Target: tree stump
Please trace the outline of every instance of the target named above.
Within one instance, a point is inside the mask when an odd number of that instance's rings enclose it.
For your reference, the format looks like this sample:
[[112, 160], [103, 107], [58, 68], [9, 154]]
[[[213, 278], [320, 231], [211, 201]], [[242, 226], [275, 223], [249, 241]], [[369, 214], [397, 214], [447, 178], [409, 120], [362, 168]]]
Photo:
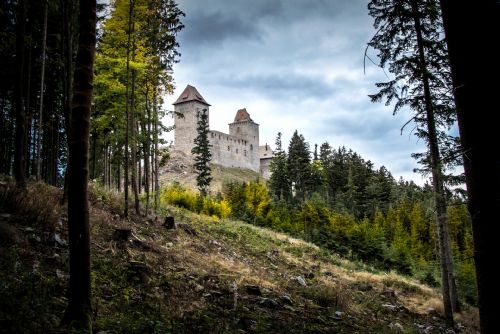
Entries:
[[115, 230], [113, 233], [113, 240], [118, 241], [127, 241], [130, 239], [131, 235], [132, 232], [130, 228], [115, 228]]
[[175, 220], [173, 216], [166, 216], [164, 222], [163, 226], [167, 228], [168, 229], [176, 229], [176, 227]]

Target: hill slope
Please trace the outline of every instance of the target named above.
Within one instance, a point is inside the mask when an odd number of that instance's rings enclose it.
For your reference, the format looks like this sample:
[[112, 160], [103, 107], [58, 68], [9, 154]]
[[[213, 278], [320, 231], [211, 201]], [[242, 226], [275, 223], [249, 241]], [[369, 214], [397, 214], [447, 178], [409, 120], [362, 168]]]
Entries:
[[[163, 214], [176, 217], [178, 229], [165, 229], [157, 219], [136, 217], [126, 221], [119, 217], [119, 198], [94, 186], [91, 198], [91, 222], [94, 322], [94, 332], [111, 333], [438, 333], [445, 333], [437, 291], [394, 274], [368, 272], [359, 265], [343, 260], [301, 240], [236, 221], [219, 221], [172, 207], [165, 208]], [[1, 189], [0, 257], [0, 332], [65, 332], [56, 328], [66, 305], [64, 290], [67, 285], [67, 252], [64, 210], [57, 203], [60, 191], [41, 184], [30, 185], [28, 196], [19, 195], [9, 184], [3, 184]], [[461, 326], [461, 332], [476, 333], [475, 310], [468, 309], [456, 317], [467, 327]], [[131, 234], [123, 241], [118, 240], [116, 229], [131, 228]]]

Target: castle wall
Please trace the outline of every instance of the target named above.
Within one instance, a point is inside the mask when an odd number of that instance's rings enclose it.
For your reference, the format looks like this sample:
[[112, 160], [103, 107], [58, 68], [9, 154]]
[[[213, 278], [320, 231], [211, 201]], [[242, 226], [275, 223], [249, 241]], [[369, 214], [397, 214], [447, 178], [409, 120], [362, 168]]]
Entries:
[[250, 144], [250, 149], [247, 153], [248, 157], [249, 156], [251, 167], [248, 168], [258, 172], [260, 168], [259, 145], [259, 125], [251, 120], [241, 121], [229, 124], [229, 134], [237, 138], [242, 138]]
[[[250, 116], [244, 108], [237, 111], [234, 123], [229, 124], [229, 134], [218, 131], [209, 131], [208, 139], [211, 145], [212, 163], [228, 167], [236, 167], [249, 169], [259, 172], [261, 168], [261, 157], [259, 151], [259, 125], [251, 120]], [[194, 146], [194, 141], [197, 136], [197, 113], [206, 108], [209, 116], [209, 105], [198, 92], [195, 87], [188, 85], [184, 91], [174, 104], [176, 112], [183, 114], [183, 117], [175, 116], [175, 125], [174, 144], [175, 150], [181, 151], [191, 157], [191, 151]]]
[[259, 172], [260, 163], [259, 160], [254, 158], [254, 151], [258, 152], [258, 148], [255, 144], [243, 139], [218, 131], [211, 130], [209, 133], [208, 138], [211, 145], [212, 163], [218, 164], [229, 167], [235, 167], [251, 169]]

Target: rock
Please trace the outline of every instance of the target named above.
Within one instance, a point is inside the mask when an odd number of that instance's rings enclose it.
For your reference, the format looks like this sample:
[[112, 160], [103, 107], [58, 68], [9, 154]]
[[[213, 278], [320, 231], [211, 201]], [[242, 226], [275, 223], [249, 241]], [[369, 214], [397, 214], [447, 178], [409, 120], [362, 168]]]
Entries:
[[164, 220], [164, 222], [163, 226], [168, 229], [176, 229], [176, 226], [175, 221], [173, 216], [166, 216]]
[[280, 297], [280, 301], [284, 304], [289, 305], [293, 305], [293, 301], [290, 297], [289, 295], [285, 294]]
[[202, 285], [198, 284], [195, 283], [194, 289], [196, 292], [200, 292], [204, 290], [204, 287]]
[[293, 306], [287, 305], [283, 305], [283, 308], [289, 311], [294, 312], [296, 311], [295, 308], [291, 307]]
[[338, 310], [335, 312], [335, 316], [340, 317], [342, 317], [344, 314], [344, 312]]
[[259, 286], [255, 285], [245, 285], [245, 289], [247, 293], [251, 295], [262, 296], [262, 292]]
[[395, 331], [399, 331], [403, 332], [404, 331], [404, 327], [399, 323], [398, 322], [394, 322], [394, 323], [389, 324], [389, 328], [390, 328]]
[[65, 247], [68, 245], [66, 241], [63, 239], [61, 237], [58, 233], [55, 233], [53, 237], [54, 242], [55, 240], [56, 246]]
[[302, 286], [307, 286], [307, 284], [305, 280], [302, 276], [298, 276], [293, 279], [295, 280]]
[[262, 306], [268, 308], [275, 309], [279, 307], [279, 304], [274, 300], [270, 298], [262, 298], [260, 302], [258, 303]]
[[389, 309], [393, 311], [395, 311], [399, 308], [398, 307], [397, 305], [387, 304], [383, 304], [380, 306], [388, 309]]

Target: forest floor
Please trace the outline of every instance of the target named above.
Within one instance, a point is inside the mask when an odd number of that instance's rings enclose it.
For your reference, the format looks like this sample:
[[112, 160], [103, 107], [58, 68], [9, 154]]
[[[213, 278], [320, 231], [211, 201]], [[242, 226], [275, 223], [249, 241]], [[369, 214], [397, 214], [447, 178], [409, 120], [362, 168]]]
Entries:
[[[218, 220], [172, 207], [164, 208], [161, 214], [175, 217], [177, 229], [167, 229], [157, 218], [134, 216], [125, 221], [120, 215], [120, 198], [97, 187], [91, 185], [90, 208], [92, 271], [93, 332], [102, 334], [125, 333], [478, 333], [477, 310], [470, 307], [455, 315], [457, 329], [445, 329], [439, 291], [397, 274], [378, 272], [362, 264], [350, 262], [303, 241], [265, 229], [230, 220]], [[27, 194], [19, 194], [10, 183], [1, 181], [0, 186], [0, 333], [65, 333], [58, 326], [67, 304], [66, 293], [68, 278], [67, 221], [64, 208], [59, 205], [61, 190], [38, 183], [29, 184]], [[131, 233], [121, 241], [116, 229], [130, 229]]]

